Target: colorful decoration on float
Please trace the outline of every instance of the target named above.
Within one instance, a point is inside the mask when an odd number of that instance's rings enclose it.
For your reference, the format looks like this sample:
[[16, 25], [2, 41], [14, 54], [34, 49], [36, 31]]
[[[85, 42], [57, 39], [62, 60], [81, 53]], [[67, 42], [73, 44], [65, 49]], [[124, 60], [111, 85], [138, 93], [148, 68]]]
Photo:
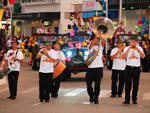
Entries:
[[74, 46], [72, 42], [70, 42], [72, 41], [68, 42], [68, 46], [73, 48]]
[[70, 57], [66, 57], [66, 61], [69, 62], [71, 61], [71, 58]]
[[145, 17], [144, 16], [140, 18], [139, 18], [136, 24], [137, 24], [137, 31], [141, 33], [140, 34], [145, 38], [148, 38], [148, 24], [149, 24]]
[[76, 43], [75, 46], [76, 48], [80, 49], [82, 47], [82, 43], [78, 42], [80, 43]]

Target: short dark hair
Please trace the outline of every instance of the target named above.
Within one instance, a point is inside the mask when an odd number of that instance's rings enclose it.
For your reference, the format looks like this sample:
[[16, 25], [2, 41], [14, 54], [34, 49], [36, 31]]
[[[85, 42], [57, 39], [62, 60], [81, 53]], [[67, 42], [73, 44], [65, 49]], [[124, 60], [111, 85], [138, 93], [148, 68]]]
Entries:
[[134, 36], [130, 37], [130, 40], [138, 41], [138, 37]]

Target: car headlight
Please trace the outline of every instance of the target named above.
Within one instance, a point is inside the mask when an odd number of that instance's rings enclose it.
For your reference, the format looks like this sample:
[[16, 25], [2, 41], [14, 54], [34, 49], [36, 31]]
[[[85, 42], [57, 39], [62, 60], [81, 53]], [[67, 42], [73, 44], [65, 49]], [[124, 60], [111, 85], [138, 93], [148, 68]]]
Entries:
[[69, 57], [72, 57], [72, 53], [73, 55], [72, 51], [67, 51], [66, 55]]
[[89, 51], [85, 51], [84, 54], [86, 56], [90, 55], [89, 54]]

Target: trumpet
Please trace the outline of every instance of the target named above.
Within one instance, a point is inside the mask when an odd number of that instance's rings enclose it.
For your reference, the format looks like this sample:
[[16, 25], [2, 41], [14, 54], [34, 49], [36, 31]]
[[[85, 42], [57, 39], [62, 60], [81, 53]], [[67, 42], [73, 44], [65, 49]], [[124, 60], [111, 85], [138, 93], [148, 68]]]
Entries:
[[104, 38], [108, 38], [111, 39], [112, 38], [115, 31], [115, 28], [112, 22], [109, 18], [103, 17], [102, 17], [98, 18], [98, 19], [94, 21], [92, 28], [92, 29], [94, 33], [98, 31], [100, 31], [102, 35]]
[[46, 49], [42, 49], [44, 50], [40, 51], [41, 54], [43, 54], [48, 57], [48, 59], [52, 62], [56, 62], [56, 60], [49, 56], [49, 55]]

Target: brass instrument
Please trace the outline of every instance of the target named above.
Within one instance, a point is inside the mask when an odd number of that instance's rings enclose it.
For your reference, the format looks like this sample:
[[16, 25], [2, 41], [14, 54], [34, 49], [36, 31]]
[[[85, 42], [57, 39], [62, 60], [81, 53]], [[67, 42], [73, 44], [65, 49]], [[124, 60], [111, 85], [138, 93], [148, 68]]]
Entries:
[[115, 28], [112, 22], [109, 18], [103, 17], [99, 17], [101, 18], [96, 19], [93, 24], [92, 28], [93, 32], [100, 31], [101, 31], [101, 33], [104, 38], [108, 38], [111, 39], [112, 38], [115, 31]]
[[[109, 18], [103, 17], [102, 17], [98, 18], [98, 19], [94, 21], [92, 28], [92, 29], [94, 33], [98, 31], [100, 31], [102, 35], [104, 38], [108, 38], [111, 39], [112, 38], [115, 31], [115, 28], [112, 22]], [[88, 57], [85, 62], [86, 65], [90, 65], [95, 59], [97, 56], [97, 54], [99, 50], [100, 49], [96, 50], [95, 50], [88, 55]]]

